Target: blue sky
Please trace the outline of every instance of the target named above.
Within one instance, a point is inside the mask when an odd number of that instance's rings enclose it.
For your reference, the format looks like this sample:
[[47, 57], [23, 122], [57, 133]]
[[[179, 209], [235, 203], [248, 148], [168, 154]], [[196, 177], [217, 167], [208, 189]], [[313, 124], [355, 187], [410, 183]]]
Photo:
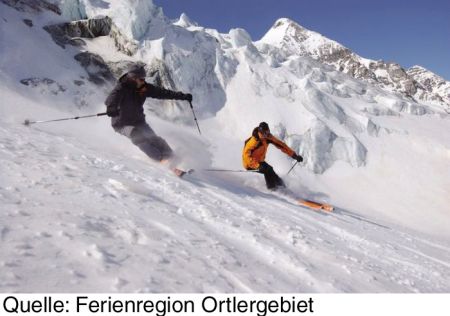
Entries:
[[450, 81], [450, 0], [378, 0], [374, 1], [358, 0], [170, 0], [154, 0], [154, 3], [162, 7], [166, 16], [176, 19], [183, 11], [193, 20], [203, 26], [217, 29], [221, 32], [228, 33], [229, 29], [239, 27], [246, 29], [255, 41], [260, 39], [279, 17], [288, 17], [305, 27], [339, 42], [363, 57], [397, 62], [406, 68], [416, 64], [423, 66]]

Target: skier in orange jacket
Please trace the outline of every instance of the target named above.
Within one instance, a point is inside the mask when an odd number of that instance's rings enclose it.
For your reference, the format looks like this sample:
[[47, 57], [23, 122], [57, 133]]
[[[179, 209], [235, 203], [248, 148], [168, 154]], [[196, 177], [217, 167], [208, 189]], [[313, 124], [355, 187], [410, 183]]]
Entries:
[[282, 151], [286, 154], [299, 162], [303, 161], [302, 156], [298, 155], [293, 150], [280, 140], [271, 134], [268, 124], [265, 122], [261, 122], [258, 127], [254, 128], [252, 136], [245, 141], [245, 145], [243, 151], [243, 165], [246, 170], [256, 170], [264, 175], [267, 188], [271, 190], [275, 190], [279, 187], [285, 187], [283, 180], [275, 173], [272, 166], [265, 162], [265, 157], [269, 144], [272, 144]]

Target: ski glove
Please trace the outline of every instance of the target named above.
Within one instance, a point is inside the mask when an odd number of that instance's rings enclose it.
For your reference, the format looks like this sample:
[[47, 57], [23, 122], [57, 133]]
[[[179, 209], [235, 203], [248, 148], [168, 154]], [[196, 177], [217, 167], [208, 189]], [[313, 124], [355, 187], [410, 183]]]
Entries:
[[108, 107], [107, 110], [107, 116], [112, 117], [114, 117], [119, 116], [120, 112], [119, 109], [110, 107]]
[[292, 158], [298, 162], [302, 162], [303, 161], [303, 157], [295, 153], [292, 155]]
[[193, 99], [192, 94], [191, 94], [187, 93], [189, 94], [184, 94], [183, 99], [189, 102], [192, 102]]

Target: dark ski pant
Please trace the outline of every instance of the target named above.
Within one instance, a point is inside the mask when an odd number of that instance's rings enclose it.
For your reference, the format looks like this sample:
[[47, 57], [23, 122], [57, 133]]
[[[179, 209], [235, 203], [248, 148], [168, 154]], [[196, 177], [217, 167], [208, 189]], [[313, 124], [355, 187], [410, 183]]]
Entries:
[[275, 190], [279, 187], [285, 187], [285, 185], [283, 181], [275, 172], [272, 166], [265, 162], [261, 162], [259, 168], [258, 167], [258, 172], [264, 174], [265, 179], [267, 188], [271, 190]]
[[115, 131], [127, 137], [137, 146], [149, 157], [155, 160], [160, 161], [171, 158], [173, 154], [172, 150], [165, 140], [157, 135], [147, 123], [143, 123], [135, 126], [130, 126], [114, 127]]

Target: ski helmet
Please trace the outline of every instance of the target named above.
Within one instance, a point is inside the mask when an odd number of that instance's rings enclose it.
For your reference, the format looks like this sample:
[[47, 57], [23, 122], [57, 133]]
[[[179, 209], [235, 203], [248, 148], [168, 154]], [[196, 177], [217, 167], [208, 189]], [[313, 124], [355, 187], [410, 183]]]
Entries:
[[264, 131], [270, 131], [269, 125], [265, 122], [261, 122], [258, 127], [259, 131], [263, 132]]
[[132, 66], [131, 66], [128, 72], [128, 74], [130, 77], [138, 79], [147, 77], [146, 76], [146, 72], [145, 69], [142, 65], [136, 64]]
[[261, 122], [258, 127], [258, 131], [262, 134], [266, 136], [270, 134], [270, 130], [269, 125], [265, 122]]

